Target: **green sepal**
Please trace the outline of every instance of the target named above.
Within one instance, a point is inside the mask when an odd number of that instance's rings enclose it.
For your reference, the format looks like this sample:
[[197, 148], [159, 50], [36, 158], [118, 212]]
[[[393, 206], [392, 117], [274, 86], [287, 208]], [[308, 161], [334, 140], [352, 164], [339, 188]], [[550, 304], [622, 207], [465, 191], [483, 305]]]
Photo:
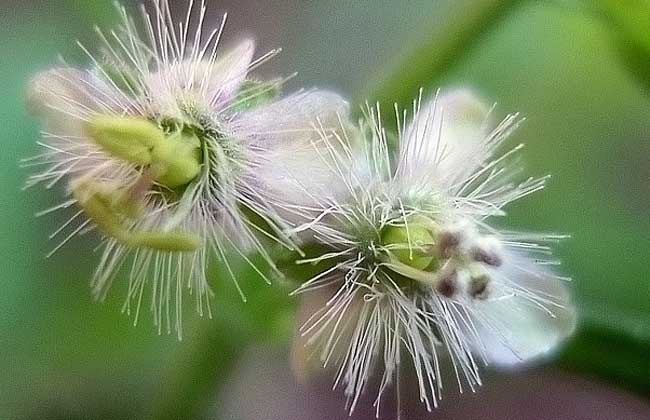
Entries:
[[175, 252], [193, 251], [201, 246], [200, 239], [195, 235], [186, 232], [174, 231], [167, 232], [159, 231], [130, 231], [124, 224], [123, 216], [131, 214], [136, 211], [141, 211], [141, 207], [133, 203], [125, 191], [90, 179], [74, 180], [71, 186], [72, 193], [88, 218], [92, 220], [103, 233], [126, 245], [137, 247], [145, 247], [165, 251]]
[[122, 242], [128, 241], [128, 233], [124, 228], [115, 210], [115, 205], [118, 198], [108, 190], [107, 186], [91, 180], [84, 179], [73, 181], [71, 186], [71, 190], [79, 205], [84, 211], [87, 217], [93, 221], [104, 233]]

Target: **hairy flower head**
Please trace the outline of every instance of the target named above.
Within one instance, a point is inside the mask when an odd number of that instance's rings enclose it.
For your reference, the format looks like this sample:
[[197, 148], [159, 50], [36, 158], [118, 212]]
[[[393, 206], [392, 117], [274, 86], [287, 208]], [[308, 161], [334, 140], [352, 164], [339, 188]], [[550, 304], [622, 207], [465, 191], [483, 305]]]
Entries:
[[[544, 355], [573, 330], [574, 316], [562, 279], [549, 269], [554, 264], [548, 244], [561, 236], [507, 231], [492, 226], [491, 219], [505, 215], [504, 206], [543, 188], [546, 178], [532, 178], [516, 181], [520, 168], [515, 158], [520, 146], [502, 153], [500, 145], [518, 124], [518, 115], [510, 115], [495, 127], [490, 124], [490, 110], [469, 91], [459, 90], [439, 96], [422, 106], [420, 98], [414, 103], [412, 120], [404, 113], [398, 115], [397, 150], [395, 154], [378, 109], [368, 109], [358, 131], [367, 145], [360, 157], [352, 148], [339, 147], [352, 142], [336, 134], [337, 142], [328, 141], [327, 129], [322, 133], [324, 142], [337, 144], [329, 149], [337, 164], [330, 166], [335, 177], [348, 188], [347, 197], [327, 196], [320, 198], [321, 215], [298, 229], [311, 232], [315, 241], [326, 246], [322, 254], [302, 261], [327, 266], [295, 291], [308, 299], [311, 315], [301, 327], [299, 344], [315, 350], [322, 363], [338, 367], [335, 386], [343, 386], [351, 412], [378, 372], [376, 411], [386, 390], [396, 385], [406, 356], [419, 386], [420, 399], [430, 411], [441, 397], [443, 366], [452, 366], [461, 389], [466, 386], [473, 390], [481, 384], [480, 366], [484, 364], [510, 365]], [[299, 358], [306, 354], [300, 347], [293, 352]], [[295, 360], [297, 367], [305, 366], [304, 360]], [[314, 302], [320, 302], [314, 312]]]
[[126, 311], [135, 303], [138, 310], [145, 288], [153, 294], [151, 309], [159, 328], [180, 328], [182, 288], [190, 288], [196, 299], [198, 313], [203, 313], [211, 293], [204, 269], [213, 255], [236, 280], [228, 255], [236, 255], [250, 263], [249, 251], [260, 253], [271, 267], [275, 267], [260, 237], [268, 238], [293, 250], [295, 242], [283, 233], [301, 204], [296, 184], [283, 181], [305, 166], [303, 152], [319, 137], [311, 121], [336, 121], [347, 112], [347, 104], [337, 95], [323, 91], [302, 91], [284, 98], [277, 98], [284, 80], [260, 81], [250, 77], [249, 72], [279, 51], [275, 50], [255, 59], [253, 41], [245, 40], [227, 52], [218, 47], [225, 22], [213, 30], [205, 30], [206, 3], [190, 1], [187, 12], [177, 20], [166, 0], [153, 0], [151, 13], [142, 7], [144, 31], [140, 30], [122, 7], [123, 25], [107, 33], [97, 30], [102, 43], [101, 54], [92, 54], [82, 45], [93, 65], [87, 70], [63, 66], [40, 74], [31, 83], [28, 99], [32, 110], [44, 119], [43, 152], [26, 163], [43, 169], [29, 178], [28, 185], [44, 184], [49, 188], [62, 181], [67, 183], [69, 198], [52, 211], [77, 206], [78, 210], [54, 235], [65, 235], [62, 245], [77, 234], [96, 228], [103, 237], [102, 254], [93, 281], [95, 295], [103, 297], [118, 273], [125, 273], [129, 282]]

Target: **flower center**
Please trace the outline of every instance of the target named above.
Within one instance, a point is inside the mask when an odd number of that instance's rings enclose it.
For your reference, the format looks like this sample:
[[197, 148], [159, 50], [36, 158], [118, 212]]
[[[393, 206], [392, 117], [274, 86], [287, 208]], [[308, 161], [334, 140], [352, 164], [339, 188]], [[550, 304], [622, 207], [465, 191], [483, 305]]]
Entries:
[[487, 268], [497, 269], [503, 262], [500, 242], [496, 238], [479, 234], [469, 223], [445, 226], [441, 226], [427, 217], [401, 217], [390, 223], [382, 230], [381, 237], [383, 254], [380, 258], [384, 265], [401, 276], [434, 290], [443, 297], [452, 298], [461, 293], [474, 299], [485, 299], [489, 297], [493, 281]]

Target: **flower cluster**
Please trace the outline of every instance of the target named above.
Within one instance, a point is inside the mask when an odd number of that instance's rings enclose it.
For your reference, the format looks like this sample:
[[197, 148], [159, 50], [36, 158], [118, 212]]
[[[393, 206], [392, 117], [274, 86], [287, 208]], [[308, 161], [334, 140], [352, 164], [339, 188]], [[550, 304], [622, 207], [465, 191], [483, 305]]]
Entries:
[[[385, 128], [378, 108], [367, 107], [358, 124], [351, 124], [347, 102], [337, 94], [317, 89], [281, 96], [285, 80], [260, 80], [250, 75], [255, 68], [278, 52], [274, 50], [255, 59], [253, 42], [247, 40], [224, 52], [219, 45], [225, 22], [210, 32], [204, 29], [206, 6], [191, 1], [184, 18], [177, 22], [166, 0], [154, 0], [152, 14], [143, 8], [144, 36], [123, 8], [121, 27], [107, 33], [98, 31], [102, 47], [97, 55], [82, 47], [93, 65], [85, 70], [64, 66], [37, 75], [31, 83], [28, 98], [33, 111], [44, 119], [43, 152], [25, 163], [42, 168], [29, 178], [27, 185], [43, 184], [49, 188], [63, 181], [68, 189], [65, 201], [45, 212], [75, 208], [73, 216], [51, 236], [65, 236], [57, 249], [76, 235], [95, 229], [102, 238], [102, 250], [93, 279], [94, 294], [102, 298], [116, 279], [129, 279], [125, 310], [138, 312], [146, 290], [151, 291], [151, 311], [158, 328], [180, 332], [184, 288], [194, 295], [198, 312], [210, 311], [210, 287], [205, 268], [213, 257], [237, 284], [233, 258], [243, 259], [267, 279], [267, 268], [254, 266], [252, 255], [260, 255], [275, 276], [281, 275], [268, 248], [270, 242], [301, 254], [298, 264], [313, 263], [325, 268], [297, 288], [310, 317], [301, 325], [293, 360], [298, 369], [307, 369], [305, 345], [325, 364], [338, 366], [337, 382], [348, 396], [350, 413], [373, 380], [373, 371], [381, 372], [377, 388], [377, 411], [383, 393], [399, 380], [402, 357], [408, 356], [418, 382], [421, 400], [431, 410], [441, 396], [441, 359], [449, 359], [461, 387], [480, 385], [479, 364], [512, 364], [545, 354], [572, 331], [574, 315], [561, 278], [553, 273], [549, 245], [561, 236], [505, 231], [489, 225], [492, 218], [505, 215], [504, 206], [543, 188], [546, 177], [515, 181], [520, 168], [516, 160], [519, 147], [503, 151], [502, 143], [521, 121], [515, 114], [493, 125], [492, 111], [467, 90], [447, 91], [424, 103], [421, 92], [410, 115], [398, 112], [396, 135]], [[300, 246], [315, 242], [319, 255], [303, 255]]]

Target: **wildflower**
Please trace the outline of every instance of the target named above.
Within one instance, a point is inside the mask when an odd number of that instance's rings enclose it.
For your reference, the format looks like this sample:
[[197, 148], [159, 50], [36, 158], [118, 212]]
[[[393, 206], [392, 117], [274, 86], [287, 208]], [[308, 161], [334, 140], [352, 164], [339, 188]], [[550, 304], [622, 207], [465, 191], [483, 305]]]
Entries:
[[257, 251], [273, 269], [273, 262], [261, 238], [269, 238], [293, 250], [296, 242], [282, 233], [290, 223], [290, 216], [300, 211], [299, 185], [282, 181], [307, 165], [299, 151], [310, 148], [318, 134], [312, 127], [312, 120], [335, 121], [347, 112], [347, 103], [334, 93], [315, 90], [298, 92], [281, 99], [277, 97], [285, 80], [261, 81], [249, 77], [249, 72], [276, 54], [276, 49], [254, 60], [254, 42], [245, 40], [223, 54], [218, 47], [226, 17], [215, 30], [204, 31], [205, 1], [197, 7], [190, 0], [185, 18], [177, 23], [166, 0], [154, 0], [152, 16], [142, 7], [145, 33], [142, 37], [125, 8], [119, 8], [123, 21], [119, 28], [108, 33], [97, 30], [103, 46], [101, 55], [95, 56], [80, 44], [93, 64], [89, 70], [61, 67], [39, 74], [31, 83], [28, 99], [33, 111], [44, 118], [43, 152], [26, 163], [45, 168], [30, 177], [27, 185], [44, 184], [49, 188], [64, 180], [69, 196], [63, 203], [43, 213], [78, 206], [76, 213], [51, 236], [68, 233], [57, 249], [78, 234], [95, 229], [103, 236], [102, 254], [92, 282], [95, 295], [102, 299], [122, 268], [126, 268], [129, 283], [125, 309], [128, 313], [135, 303], [136, 321], [145, 288], [153, 293], [151, 309], [159, 329], [175, 327], [180, 337], [183, 290], [187, 286], [195, 297], [198, 313], [210, 312], [209, 298], [211, 294], [205, 269], [213, 255], [237, 283], [229, 254], [242, 258], [264, 276], [247, 255]]
[[[460, 90], [441, 95], [422, 106], [421, 97], [414, 102], [412, 119], [408, 124], [406, 112], [398, 116], [398, 156], [392, 160], [390, 140], [382, 123], [379, 109], [368, 109], [359, 129], [367, 146], [360, 157], [350, 147], [340, 151], [339, 145], [352, 142], [337, 134], [337, 145], [329, 150], [339, 164], [330, 166], [333, 173], [348, 189], [348, 198], [323, 197], [321, 215], [298, 229], [309, 231], [317, 242], [325, 245], [326, 251], [301, 262], [327, 265], [294, 292], [307, 298], [304, 309], [310, 316], [299, 329], [301, 338], [295, 345], [313, 349], [324, 366], [336, 365], [335, 387], [343, 386], [351, 414], [375, 373], [379, 372], [375, 404], [378, 416], [382, 397], [389, 388], [396, 387], [406, 355], [418, 384], [420, 399], [430, 411], [442, 396], [441, 374], [445, 358], [452, 364], [461, 392], [466, 385], [472, 390], [481, 383], [480, 364], [510, 365], [540, 357], [556, 346], [573, 328], [574, 316], [563, 281], [548, 268], [557, 263], [550, 256], [549, 244], [561, 236], [500, 230], [488, 224], [494, 216], [505, 216], [504, 206], [543, 188], [546, 177], [512, 182], [520, 168], [514, 158], [521, 145], [500, 154], [500, 146], [521, 120], [512, 114], [490, 130], [489, 111], [470, 91]], [[305, 350], [294, 349], [298, 369], [305, 369]], [[329, 133], [322, 129], [324, 142]]]

